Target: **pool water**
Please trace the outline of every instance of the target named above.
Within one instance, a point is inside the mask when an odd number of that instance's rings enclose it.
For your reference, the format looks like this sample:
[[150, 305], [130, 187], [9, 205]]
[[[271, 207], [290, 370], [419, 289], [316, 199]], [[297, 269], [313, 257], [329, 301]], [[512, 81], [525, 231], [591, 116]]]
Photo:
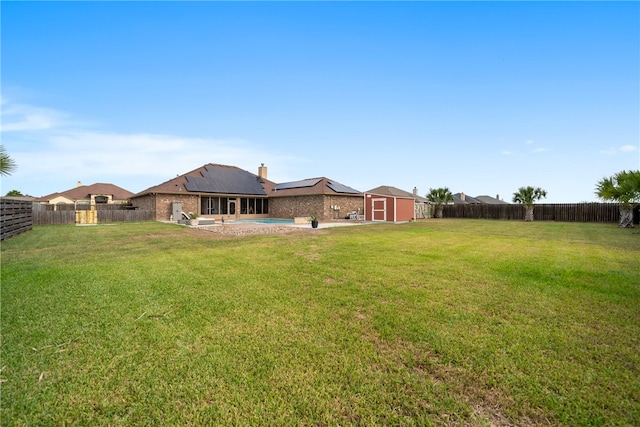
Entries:
[[265, 219], [241, 219], [237, 220], [227, 221], [229, 223], [248, 223], [269, 224], [294, 224], [294, 220], [290, 219], [281, 219], [267, 218]]

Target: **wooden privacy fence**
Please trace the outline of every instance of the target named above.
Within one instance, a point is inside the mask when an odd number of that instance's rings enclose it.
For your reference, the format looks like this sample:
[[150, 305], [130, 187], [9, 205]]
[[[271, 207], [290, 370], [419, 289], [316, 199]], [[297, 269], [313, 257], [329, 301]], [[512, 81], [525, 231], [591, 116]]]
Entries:
[[[541, 221], [586, 222], [619, 222], [619, 205], [615, 203], [582, 203], [578, 204], [534, 204], [534, 220]], [[499, 219], [504, 220], [524, 220], [525, 206], [518, 204], [455, 204], [444, 206], [443, 218]]]
[[119, 222], [130, 222], [151, 221], [155, 220], [155, 212], [148, 210], [98, 210], [98, 223]]
[[[87, 204], [80, 204], [76, 205], [70, 204], [50, 205], [34, 203], [33, 206], [33, 225], [57, 225], [72, 224], [76, 223], [76, 211], [85, 211], [90, 210], [91, 205]], [[98, 223], [122, 222], [130, 222], [151, 221], [155, 220], [155, 212], [147, 210], [137, 210], [131, 209], [126, 205], [109, 204], [105, 205], [93, 205], [97, 213], [97, 219]]]
[[4, 240], [32, 229], [33, 224], [32, 215], [32, 205], [31, 201], [27, 201], [12, 199], [0, 198], [0, 240]]

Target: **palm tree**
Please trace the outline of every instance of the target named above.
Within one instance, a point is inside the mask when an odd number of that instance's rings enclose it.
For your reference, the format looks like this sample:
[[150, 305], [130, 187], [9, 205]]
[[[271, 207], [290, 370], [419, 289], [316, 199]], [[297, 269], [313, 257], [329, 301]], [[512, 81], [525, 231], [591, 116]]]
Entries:
[[453, 196], [449, 189], [447, 187], [443, 188], [438, 188], [436, 189], [430, 188], [430, 192], [426, 196], [427, 199], [436, 205], [435, 218], [442, 218], [443, 214], [443, 205], [449, 202], [453, 202]]
[[4, 147], [4, 146], [0, 145], [0, 175], [11, 175], [12, 171], [13, 173], [17, 167], [17, 166], [14, 160], [9, 156]]
[[624, 171], [624, 170], [610, 177], [605, 177], [597, 183], [595, 193], [600, 199], [618, 202], [620, 211], [619, 227], [624, 228], [633, 228], [633, 210], [634, 206], [640, 203], [640, 171]]
[[518, 192], [514, 193], [513, 198], [513, 203], [520, 203], [524, 205], [526, 209], [524, 221], [534, 221], [534, 211], [533, 206], [536, 201], [547, 196], [547, 192], [539, 187], [534, 188], [534, 187], [529, 186], [527, 187], [520, 187]]

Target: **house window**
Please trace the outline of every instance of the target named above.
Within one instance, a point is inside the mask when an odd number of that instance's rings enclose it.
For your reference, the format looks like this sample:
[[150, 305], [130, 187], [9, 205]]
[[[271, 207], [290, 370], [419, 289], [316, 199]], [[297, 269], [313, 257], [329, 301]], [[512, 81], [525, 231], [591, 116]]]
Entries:
[[206, 215], [214, 215], [219, 213], [219, 197], [201, 197], [201, 214]]
[[95, 200], [94, 198], [96, 204], [107, 204], [109, 199], [108, 196], [95, 196]]
[[[235, 214], [235, 212], [230, 212], [230, 206], [229, 202], [234, 202], [238, 199], [223, 197], [201, 197], [201, 215], [218, 215]], [[240, 214], [268, 214], [268, 200], [259, 198], [240, 198]]]

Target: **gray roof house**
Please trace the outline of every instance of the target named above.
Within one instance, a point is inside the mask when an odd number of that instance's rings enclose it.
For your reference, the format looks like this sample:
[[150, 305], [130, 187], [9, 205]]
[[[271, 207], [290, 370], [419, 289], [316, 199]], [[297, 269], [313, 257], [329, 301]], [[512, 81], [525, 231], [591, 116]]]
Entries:
[[495, 198], [487, 195], [483, 195], [474, 197], [469, 196], [462, 192], [453, 194], [453, 203], [456, 204], [510, 204], [501, 199], [500, 200], [498, 194]]
[[479, 200], [483, 203], [490, 204], [511, 204], [499, 198], [499, 194], [498, 196], [497, 194], [495, 198], [487, 195], [479, 195], [481, 196], [476, 196], [475, 199]]

